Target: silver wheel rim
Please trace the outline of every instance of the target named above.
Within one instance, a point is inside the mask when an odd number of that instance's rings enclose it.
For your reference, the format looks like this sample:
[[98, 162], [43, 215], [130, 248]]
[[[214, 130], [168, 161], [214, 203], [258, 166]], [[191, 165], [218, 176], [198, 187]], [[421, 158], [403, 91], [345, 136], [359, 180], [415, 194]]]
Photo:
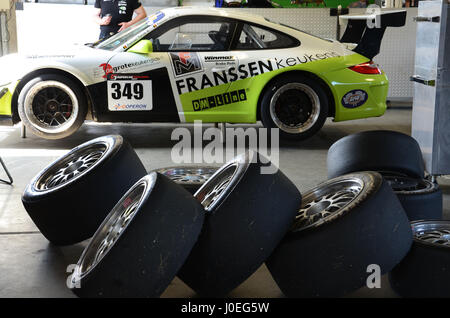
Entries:
[[429, 190], [435, 187], [433, 183], [427, 180], [395, 175], [383, 175], [384, 179], [386, 180], [391, 187], [395, 193], [399, 194], [403, 193], [407, 193], [411, 194], [417, 192], [421, 192], [424, 190]]
[[77, 150], [58, 161], [53, 165], [39, 178], [35, 184], [36, 190], [45, 191], [61, 186], [81, 176], [89, 171], [105, 154], [108, 148], [107, 144], [101, 143], [97, 143]]
[[[84, 251], [79, 261], [72, 277], [72, 284], [83, 278], [98, 265], [109, 252], [129, 225], [137, 213], [142, 202], [148, 187], [148, 183], [144, 181], [140, 181], [123, 197], [110, 213], [92, 238], [88, 246]], [[150, 175], [152, 185], [156, 177], [155, 175]]]
[[[288, 133], [301, 133], [310, 129], [318, 120], [320, 113], [320, 100], [316, 92], [310, 86], [300, 83], [289, 83], [278, 88], [272, 97], [270, 103], [270, 115], [273, 121], [279, 129]], [[283, 116], [281, 110], [285, 108], [287, 111], [295, 113], [295, 110], [291, 111], [290, 107], [298, 108], [298, 123], [286, 122], [287, 115]], [[294, 100], [287, 105], [283, 98], [290, 92], [295, 92], [303, 94], [299, 95], [297, 105]], [[309, 110], [309, 105], [305, 106], [304, 98], [299, 98], [303, 95], [308, 97], [311, 109]]]
[[415, 240], [422, 242], [429, 245], [450, 247], [450, 221], [417, 221], [412, 223], [412, 228]]
[[363, 181], [357, 178], [349, 178], [347, 179], [340, 179], [315, 188], [304, 195], [302, 199], [302, 205], [296, 216], [293, 228], [295, 232], [319, 226], [343, 215], [345, 207], [347, 207], [360, 194], [364, 187]]
[[238, 170], [238, 163], [236, 162], [223, 169], [220, 173], [213, 175], [211, 179], [206, 183], [205, 183], [203, 187], [199, 189], [195, 196], [201, 203], [206, 211], [210, 212], [219, 204], [221, 200], [227, 193], [227, 189], [230, 185], [233, 178], [236, 174]]
[[205, 183], [217, 170], [217, 168], [210, 168], [181, 167], [177, 168], [170, 168], [162, 169], [158, 170], [159, 172], [173, 180], [175, 182], [181, 184], [197, 184], [199, 185]]
[[25, 98], [24, 103], [24, 111], [28, 120], [34, 127], [43, 132], [53, 134], [63, 132], [73, 125], [78, 116], [79, 110], [79, 105], [77, 97], [70, 87], [60, 82], [48, 80], [40, 82], [32, 86]]

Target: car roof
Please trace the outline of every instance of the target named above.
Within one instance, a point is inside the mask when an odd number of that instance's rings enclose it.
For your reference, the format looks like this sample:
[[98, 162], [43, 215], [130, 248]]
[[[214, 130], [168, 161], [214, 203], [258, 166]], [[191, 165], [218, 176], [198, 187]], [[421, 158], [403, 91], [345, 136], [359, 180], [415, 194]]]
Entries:
[[159, 11], [163, 12], [170, 19], [180, 16], [199, 15], [212, 16], [225, 17], [242, 20], [253, 22], [266, 25], [273, 25], [270, 23], [262, 16], [248, 13], [244, 13], [245, 9], [240, 8], [240, 10], [233, 9], [217, 8], [201, 6], [184, 6], [182, 7], [178, 7], [166, 8]]

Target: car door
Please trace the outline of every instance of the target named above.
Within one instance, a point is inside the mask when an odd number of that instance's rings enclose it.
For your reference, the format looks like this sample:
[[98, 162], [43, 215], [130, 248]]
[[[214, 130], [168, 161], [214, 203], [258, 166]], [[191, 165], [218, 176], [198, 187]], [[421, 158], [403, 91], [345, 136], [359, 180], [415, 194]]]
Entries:
[[167, 56], [170, 61], [170, 67], [169, 75], [171, 82], [173, 93], [177, 102], [181, 120], [189, 122], [199, 119], [205, 122], [223, 122], [222, 113], [227, 111], [223, 108], [229, 101], [230, 97], [227, 93], [232, 82], [236, 76], [229, 73], [235, 73], [238, 66], [238, 60], [229, 50], [237, 22], [227, 18], [215, 16], [184, 16], [171, 21], [150, 35], [155, 52], [166, 52]]
[[111, 121], [140, 122], [179, 122], [180, 118], [176, 100], [171, 87], [169, 72], [170, 64], [170, 60], [167, 54], [159, 52], [145, 52], [140, 53], [135, 51], [132, 48], [127, 51], [118, 53], [108, 62], [110, 70], [107, 80], [107, 92], [106, 90], [107, 109], [103, 115], [104, 120]]

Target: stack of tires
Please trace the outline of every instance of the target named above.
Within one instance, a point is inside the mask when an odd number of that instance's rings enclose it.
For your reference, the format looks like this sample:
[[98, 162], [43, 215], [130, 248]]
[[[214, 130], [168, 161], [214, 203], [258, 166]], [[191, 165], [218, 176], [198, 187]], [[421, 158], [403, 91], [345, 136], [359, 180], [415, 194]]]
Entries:
[[344, 137], [330, 147], [327, 160], [328, 176], [333, 178], [346, 173], [364, 170], [378, 171], [393, 189], [410, 221], [413, 234], [413, 244], [408, 254], [392, 271], [389, 276], [392, 288], [400, 295], [406, 297], [450, 297], [450, 221], [442, 220], [442, 193], [438, 184], [424, 177], [424, 166], [421, 151], [417, 142], [410, 136], [395, 131], [367, 131]]
[[[386, 139], [386, 134], [397, 134], [390, 132], [374, 132], [345, 137], [330, 148], [328, 160], [329, 179], [301, 195], [297, 188], [279, 169], [271, 174], [261, 173], [270, 162], [254, 151], [247, 151], [221, 167], [174, 167], [147, 172], [131, 146], [120, 136], [105, 136], [87, 142], [73, 149], [47, 167], [32, 180], [23, 194], [22, 201], [30, 216], [45, 237], [56, 245], [69, 245], [91, 238], [70, 279], [72, 292], [81, 297], [159, 297], [176, 275], [201, 296], [223, 297], [243, 282], [265, 262], [274, 279], [287, 297], [339, 297], [365, 286], [368, 266], [377, 264], [382, 274], [392, 272], [391, 278], [398, 291], [409, 289], [410, 276], [423, 269], [415, 265], [422, 256], [413, 250], [438, 244], [431, 239], [446, 231], [446, 223], [409, 223], [409, 218], [423, 217], [431, 209], [419, 208], [425, 197], [427, 206], [433, 204], [433, 211], [439, 208], [436, 196], [443, 200], [440, 190], [423, 176], [423, 165], [420, 152], [410, 152], [417, 144], [410, 137], [403, 135]], [[381, 149], [372, 153], [379, 137], [392, 146], [388, 156]], [[401, 137], [412, 146], [400, 148]], [[397, 157], [398, 150], [409, 151], [404, 157]], [[440, 245], [436, 253], [442, 253]]]
[[[260, 174], [261, 168], [271, 163], [254, 152], [246, 152], [220, 168], [199, 168], [204, 177], [192, 178], [196, 173], [185, 167], [167, 169], [162, 173], [154, 171], [148, 174], [134, 151], [121, 136], [106, 136], [92, 140], [77, 147], [48, 166], [31, 181], [24, 193], [22, 199], [24, 206], [44, 236], [51, 242], [58, 245], [73, 244], [92, 237], [82, 254], [70, 279], [73, 292], [80, 297], [159, 297], [177, 274], [193, 289], [203, 296], [224, 296], [240, 284], [262, 265], [285, 235], [291, 225], [300, 205], [301, 195], [293, 183], [279, 170], [273, 174]], [[194, 197], [191, 193], [198, 184], [203, 184], [196, 192]]]

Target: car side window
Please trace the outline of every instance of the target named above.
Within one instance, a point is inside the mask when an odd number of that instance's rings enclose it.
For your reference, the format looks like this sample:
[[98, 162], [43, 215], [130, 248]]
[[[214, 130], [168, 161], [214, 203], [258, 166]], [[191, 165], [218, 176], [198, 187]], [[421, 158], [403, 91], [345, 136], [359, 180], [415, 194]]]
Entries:
[[282, 48], [286, 48], [296, 46], [297, 42], [292, 38], [280, 32], [263, 28], [248, 24], [243, 24], [242, 31], [236, 45], [236, 49], [245, 50], [269, 49]]
[[215, 22], [189, 22], [178, 25], [171, 28], [156, 38], [153, 39], [154, 45], [154, 51], [164, 52], [175, 51], [220, 51], [228, 49], [227, 44], [229, 42], [231, 34], [231, 23], [226, 21], [220, 22], [213, 21]]

